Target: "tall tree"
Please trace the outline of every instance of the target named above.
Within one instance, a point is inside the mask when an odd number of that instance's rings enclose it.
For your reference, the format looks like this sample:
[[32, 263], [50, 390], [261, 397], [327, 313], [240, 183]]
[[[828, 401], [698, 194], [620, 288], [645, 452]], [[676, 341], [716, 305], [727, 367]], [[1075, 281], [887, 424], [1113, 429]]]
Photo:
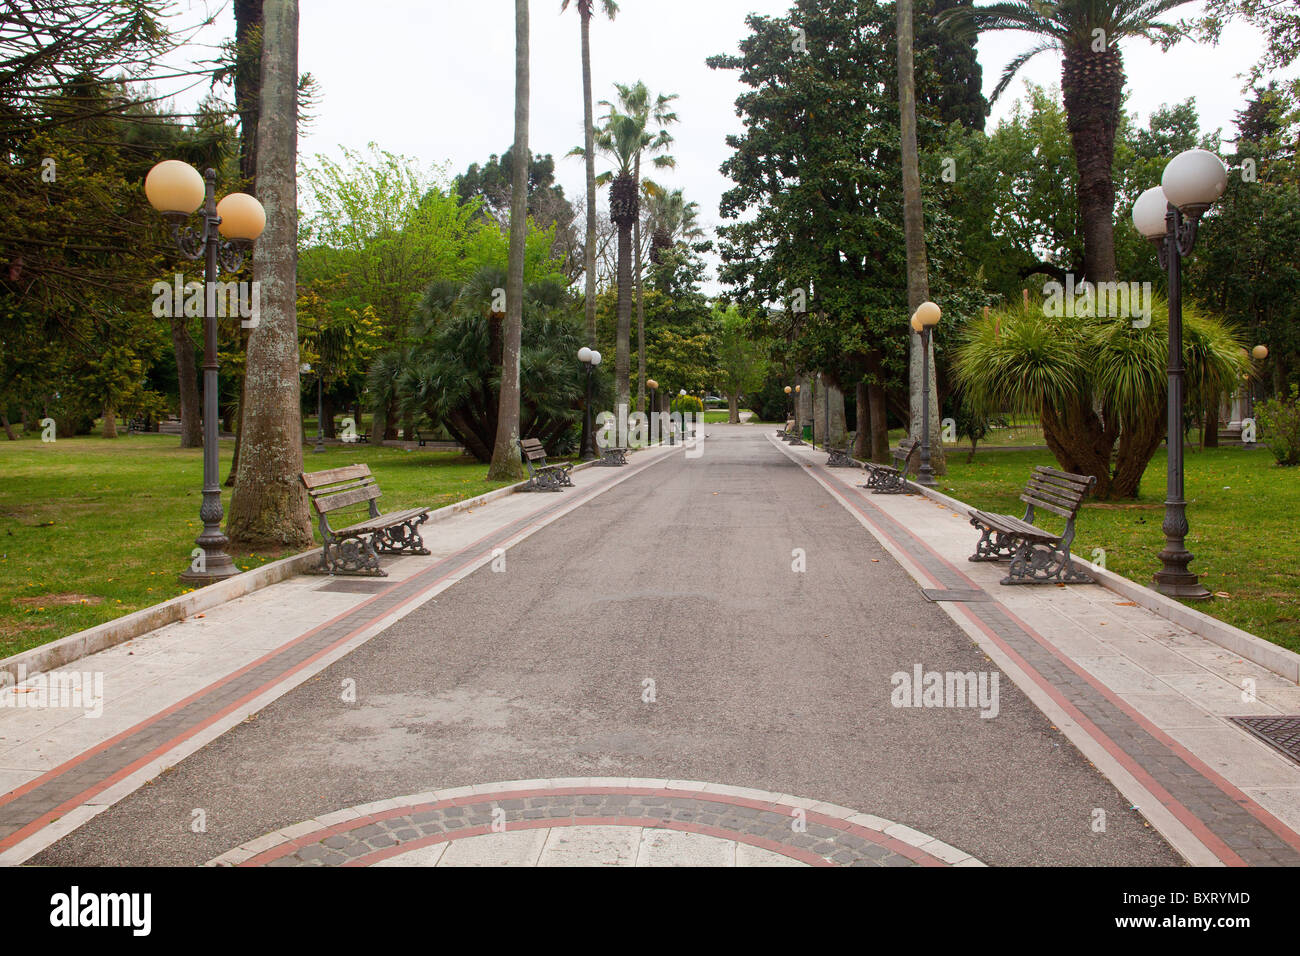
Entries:
[[[615, 401], [617, 405], [630, 405], [630, 329], [633, 300], [633, 233], [640, 217], [640, 162], [643, 155], [659, 153], [672, 142], [672, 137], [663, 129], [651, 133], [650, 124], [655, 121], [661, 125], [677, 118], [666, 107], [675, 96], [660, 95], [653, 102], [643, 82], [630, 86], [615, 84], [623, 110], [608, 101], [601, 101], [609, 110], [595, 138], [595, 147], [612, 161], [615, 170], [598, 177], [598, 182], [610, 184], [610, 218], [617, 227], [618, 270], [618, 316], [615, 349]], [[654, 155], [653, 164], [660, 168], [674, 166], [672, 156]]]
[[[584, 159], [586, 179], [586, 230], [584, 248], [585, 278], [585, 310], [588, 345], [594, 348], [596, 343], [596, 269], [597, 217], [593, 105], [590, 53], [590, 27], [596, 0], [575, 0], [581, 24], [581, 54], [584, 106]], [[620, 9], [614, 0], [601, 0], [602, 11], [612, 21]], [[568, 9], [571, 0], [562, 0], [561, 13]]]
[[266, 0], [264, 12], [261, 94], [258, 122], [256, 174], [261, 202], [266, 209], [267, 227], [255, 246], [254, 268], [262, 293], [260, 323], [250, 334], [246, 372], [246, 402], [241, 410], [244, 452], [241, 457], [226, 530], [233, 544], [308, 547], [312, 541], [306, 493], [299, 478], [303, 466], [300, 410], [296, 275], [298, 227], [296, 178], [298, 119], [298, 0]]
[[[661, 149], [672, 140], [662, 129], [678, 121], [677, 115], [669, 110], [669, 104], [678, 96], [661, 94], [652, 101], [648, 90], [642, 82], [629, 87], [616, 83], [621, 108], [638, 119], [648, 132], [652, 126], [658, 127], [651, 149]], [[634, 275], [634, 294], [636, 299], [638, 366], [637, 410], [644, 412], [646, 371], [645, 330], [645, 313], [642, 282], [644, 273], [642, 257], [641, 218], [639, 211], [633, 225]], [[659, 187], [641, 177], [641, 154], [637, 155], [634, 173], [640, 194], [651, 195], [659, 191]], [[666, 161], [660, 165], [672, 165], [671, 158], [660, 157]]]
[[1062, 91], [1079, 178], [1077, 198], [1084, 236], [1084, 278], [1092, 282], [1112, 281], [1117, 277], [1113, 221], [1115, 190], [1112, 169], [1125, 78], [1119, 42], [1137, 36], [1167, 47], [1181, 36], [1177, 28], [1159, 19], [1166, 12], [1191, 0], [1005, 0], [980, 7], [957, 7], [939, 13], [938, 21], [964, 30], [1025, 32], [1034, 36], [1034, 46], [1007, 65], [992, 95], [994, 100], [1005, 90], [1021, 67], [1040, 52], [1059, 49], [1062, 54]]
[[[930, 297], [916, 127], [916, 90], [913, 56], [913, 0], [896, 0], [898, 89], [899, 93], [904, 238], [905, 242], [909, 316]], [[912, 330], [910, 334], [909, 380], [910, 436], [921, 435], [923, 414], [928, 414], [933, 424], [939, 421], [937, 388], [930, 388], [929, 409], [924, 408], [924, 384], [922, 379], [927, 345], [921, 335]], [[931, 429], [930, 463], [935, 474], [944, 474], [945, 464], [940, 430]], [[933, 368], [933, 338], [929, 337], [928, 365]]]
[[[511, 204], [510, 241], [506, 293], [506, 314], [503, 343], [497, 431], [488, 477], [493, 480], [507, 480], [522, 477], [523, 468], [517, 444], [520, 432], [520, 358], [522, 331], [525, 260], [527, 229], [528, 162], [514, 162]], [[516, 0], [516, 47], [515, 134], [513, 153], [514, 157], [529, 157], [529, 19], [528, 0]]]

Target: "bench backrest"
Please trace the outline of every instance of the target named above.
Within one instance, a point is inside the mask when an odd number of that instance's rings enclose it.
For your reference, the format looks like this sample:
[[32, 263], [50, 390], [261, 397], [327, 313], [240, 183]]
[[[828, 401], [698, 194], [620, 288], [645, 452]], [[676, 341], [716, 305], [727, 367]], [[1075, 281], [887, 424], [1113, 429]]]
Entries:
[[518, 441], [525, 461], [546, 463], [546, 453], [540, 440], [533, 438], [525, 438]]
[[312, 473], [301, 473], [301, 479], [317, 512], [320, 516], [364, 503], [368, 504], [371, 517], [378, 516], [379, 512], [375, 502], [382, 494], [367, 465], [358, 464]]
[[892, 455], [895, 462], [901, 462], [902, 466], [901, 470], [906, 473], [909, 462], [913, 455], [917, 453], [920, 447], [920, 440], [908, 437], [900, 440], [898, 446], [893, 450]]
[[1073, 520], [1083, 500], [1092, 490], [1096, 483], [1095, 476], [1079, 475], [1065, 472], [1045, 466], [1037, 466], [1034, 470], [1020, 499], [1030, 507], [1025, 520], [1032, 520], [1032, 509], [1041, 508], [1069, 521]]

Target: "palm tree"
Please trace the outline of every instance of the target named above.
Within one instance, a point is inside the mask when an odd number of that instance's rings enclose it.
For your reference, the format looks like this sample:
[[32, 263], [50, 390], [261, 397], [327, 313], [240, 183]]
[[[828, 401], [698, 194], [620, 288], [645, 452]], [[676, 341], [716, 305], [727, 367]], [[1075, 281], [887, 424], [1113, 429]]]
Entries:
[[516, 16], [516, 69], [514, 162], [512, 187], [505, 320], [496, 436], [488, 476], [489, 480], [510, 480], [523, 478], [523, 467], [518, 448], [520, 420], [520, 358], [522, 334], [527, 217], [529, 158], [529, 19], [528, 0], [515, 0]]
[[[595, 348], [596, 340], [596, 255], [597, 233], [595, 155], [590, 54], [590, 25], [594, 12], [595, 0], [575, 0], [581, 24], [581, 54], [583, 81], [584, 111], [584, 154], [586, 177], [586, 234], [584, 248], [585, 270], [585, 303], [588, 346]], [[601, 7], [606, 17], [613, 21], [619, 9], [615, 0], [601, 0]], [[562, 0], [561, 13], [568, 9], [571, 0]]]
[[[913, 313], [929, 297], [928, 266], [924, 235], [924, 223], [916, 126], [913, 5], [911, 0], [897, 0], [897, 62], [899, 89], [901, 174], [904, 200], [903, 208], [909, 313]], [[914, 437], [920, 434], [922, 427], [924, 385], [923, 370], [925, 340], [913, 330], [910, 334], [909, 367], [909, 396], [910, 416], [909, 433]], [[946, 474], [946, 462], [940, 436], [933, 432], [929, 457], [933, 474]], [[938, 390], [932, 388], [928, 413], [932, 421], [938, 421]], [[933, 367], [933, 346], [931, 342], [929, 360]]]
[[980, 7], [957, 7], [939, 13], [937, 21], [984, 32], [1003, 31], [1028, 32], [1037, 38], [1034, 46], [1008, 63], [990, 99], [996, 100], [1024, 64], [1041, 52], [1054, 49], [1062, 51], [1062, 92], [1079, 179], [1077, 199], [1084, 233], [1084, 268], [1087, 281], [1114, 281], [1116, 271], [1113, 231], [1114, 186], [1112, 176], [1115, 132], [1120, 118], [1124, 73], [1119, 41], [1136, 36], [1165, 46], [1182, 36], [1176, 27], [1161, 21], [1161, 15], [1191, 0], [1007, 0]]
[[677, 116], [668, 106], [678, 96], [661, 94], [653, 98], [643, 81], [631, 85], [616, 84], [618, 105], [601, 100], [608, 111], [595, 138], [596, 148], [607, 155], [615, 166], [614, 172], [601, 175], [597, 181], [611, 185], [610, 207], [612, 220], [618, 228], [618, 316], [615, 355], [615, 404], [630, 405], [630, 332], [633, 284], [632, 273], [634, 257], [636, 273], [635, 284], [638, 301], [640, 364], [638, 408], [644, 403], [644, 312], [639, 293], [641, 284], [640, 229], [641, 156], [659, 153], [652, 161], [656, 168], [672, 168], [676, 160], [662, 152], [674, 139], [662, 128], [677, 121]]
[[266, 227], [254, 250], [254, 268], [263, 292], [260, 324], [250, 333], [241, 430], [245, 452], [241, 457], [226, 530], [233, 544], [310, 547], [312, 535], [305, 490], [299, 478], [303, 466], [299, 385], [296, 292], [297, 202], [296, 173], [298, 117], [298, 0], [267, 0], [265, 8], [256, 158], [256, 177], [259, 197], [266, 211]]
[[661, 188], [651, 181], [647, 180], [642, 184], [647, 208], [647, 223], [650, 233], [649, 258], [654, 265], [661, 262], [664, 251], [672, 247], [676, 242], [700, 238], [705, 234], [698, 224], [699, 207], [697, 202], [687, 202], [681, 189], [668, 191]]
[[[1066, 318], [1046, 316], [1041, 305], [1018, 301], [967, 323], [953, 357], [953, 373], [970, 410], [976, 414], [1009, 410], [1036, 413], [1042, 422], [1046, 442], [1063, 471], [1097, 476], [1097, 498], [1136, 498], [1142, 476], [1166, 433], [1168, 303], [1155, 301], [1149, 326], [1137, 329], [1128, 321], [1095, 316]], [[1207, 391], [1238, 381], [1251, 364], [1240, 335], [1220, 319], [1185, 303], [1183, 307], [1189, 379]]]

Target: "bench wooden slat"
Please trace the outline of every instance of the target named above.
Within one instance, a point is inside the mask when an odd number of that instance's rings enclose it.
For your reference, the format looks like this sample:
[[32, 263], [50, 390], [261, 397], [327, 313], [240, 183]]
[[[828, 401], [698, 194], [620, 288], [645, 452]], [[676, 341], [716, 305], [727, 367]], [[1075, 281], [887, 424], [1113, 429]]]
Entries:
[[1046, 466], [1036, 466], [1034, 472], [1041, 476], [1046, 476], [1071, 483], [1083, 488], [1089, 487], [1093, 480], [1091, 476], [1068, 473]]
[[1055, 504], [1025, 494], [1021, 494], [1020, 500], [1037, 508], [1046, 510], [1068, 520], [1074, 516], [1075, 510], [1068, 508], [1063, 508]]
[[326, 513], [367, 501], [379, 498], [382, 494], [377, 484], [372, 483], [336, 494], [327, 495], [314, 499], [314, 503], [320, 513]]
[[427, 512], [425, 508], [415, 508], [392, 513], [382, 514], [375, 518], [368, 518], [355, 524], [342, 529], [331, 529], [337, 536], [346, 536], [352, 534], [364, 533], [389, 527], [404, 522]]
[[1077, 508], [1084, 496], [1082, 493], [1061, 492], [1051, 487], [1044, 487], [1031, 481], [1025, 488], [1024, 493], [1031, 496], [1038, 497], [1063, 507]]
[[1051, 542], [1058, 540], [1059, 536], [1024, 521], [1011, 515], [982, 512], [973, 512], [971, 516], [1000, 532], [1014, 534], [1038, 541]]
[[374, 483], [373, 477], [367, 477], [354, 481], [338, 482], [312, 489], [308, 489], [308, 495], [312, 500], [322, 499], [332, 495], [367, 486]]
[[371, 475], [368, 466], [363, 464], [356, 464], [312, 473], [302, 473], [301, 479], [306, 488], [311, 489], [339, 482], [367, 477]]
[[1029, 478], [1027, 485], [1041, 488], [1057, 495], [1085, 497], [1089, 490], [1090, 486], [1063, 482], [1041, 476], [1035, 475]]

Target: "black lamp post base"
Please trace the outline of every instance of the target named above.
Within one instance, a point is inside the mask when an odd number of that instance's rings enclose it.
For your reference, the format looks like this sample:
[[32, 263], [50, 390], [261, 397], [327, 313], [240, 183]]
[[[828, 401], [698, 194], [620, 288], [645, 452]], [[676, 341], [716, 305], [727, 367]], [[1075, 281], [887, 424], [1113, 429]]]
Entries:
[[937, 487], [937, 482], [929, 464], [922, 466], [917, 475], [916, 479], [916, 483], [924, 487]]
[[1165, 563], [1165, 568], [1153, 575], [1153, 587], [1160, 593], [1179, 600], [1205, 600], [1211, 597], [1211, 592], [1199, 583], [1198, 575], [1186, 570], [1186, 564], [1191, 558], [1190, 554], [1186, 554], [1181, 569], [1176, 562], [1171, 563], [1162, 552], [1160, 556]]
[[197, 587], [201, 587], [206, 585], [223, 581], [242, 573], [229, 556], [223, 552], [207, 553], [203, 572], [190, 568], [180, 574], [178, 579], [183, 583]]

